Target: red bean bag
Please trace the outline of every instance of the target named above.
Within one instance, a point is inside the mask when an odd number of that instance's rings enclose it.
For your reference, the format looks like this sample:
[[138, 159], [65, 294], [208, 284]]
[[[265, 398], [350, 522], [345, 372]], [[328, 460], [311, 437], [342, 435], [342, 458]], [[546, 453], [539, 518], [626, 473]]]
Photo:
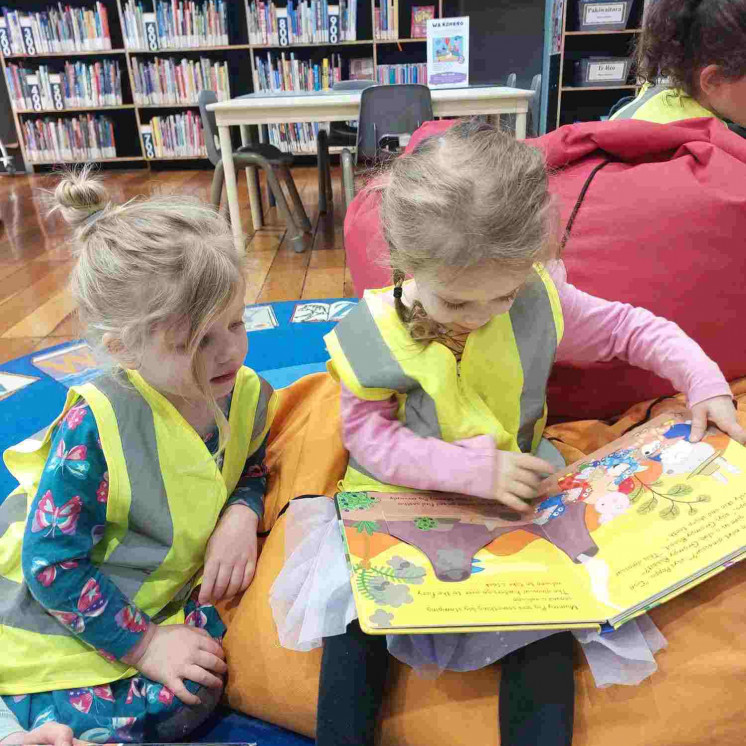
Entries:
[[[746, 319], [746, 293], [743, 289], [746, 261], [742, 238], [746, 233], [746, 141], [712, 118], [690, 120], [664, 125], [634, 120], [586, 123], [564, 127], [529, 143], [543, 149], [554, 172], [550, 188], [558, 200], [563, 228], [578, 207], [563, 254], [570, 282], [596, 296], [642, 306], [679, 324], [719, 364], [729, 381], [746, 375], [746, 354], [738, 318]], [[606, 419], [617, 415], [638, 401], [673, 394], [670, 383], [619, 361], [587, 366], [556, 366], [549, 385], [549, 408], [553, 419]], [[386, 248], [378, 224], [379, 195], [364, 189], [350, 206], [345, 222], [345, 246], [356, 291], [388, 284], [391, 276], [385, 267]], [[409, 150], [425, 137], [439, 133], [453, 123], [444, 121], [424, 124], [410, 141]]]

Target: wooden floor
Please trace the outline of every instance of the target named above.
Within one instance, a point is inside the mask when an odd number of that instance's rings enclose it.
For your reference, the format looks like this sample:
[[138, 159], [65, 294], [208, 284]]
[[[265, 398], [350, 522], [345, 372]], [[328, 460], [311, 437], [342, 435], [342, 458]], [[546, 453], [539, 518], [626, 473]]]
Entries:
[[[45, 191], [54, 187], [55, 177], [43, 175], [2, 176], [0, 181], [0, 363], [81, 336], [73, 312], [73, 304], [66, 290], [67, 279], [74, 262], [67, 240], [67, 227], [59, 216], [47, 217], [48, 202]], [[252, 234], [245, 178], [239, 179], [239, 190], [243, 211], [244, 228], [247, 232], [247, 278], [246, 303], [351, 296], [353, 292], [342, 244], [343, 211], [338, 173], [333, 174], [336, 208], [333, 215], [318, 216], [317, 206], [317, 173], [314, 167], [293, 168], [294, 179], [314, 228], [309, 241], [310, 250], [298, 255], [287, 246], [283, 224], [275, 209], [265, 210], [267, 226]], [[113, 199], [118, 202], [155, 192], [193, 195], [208, 199], [212, 171], [159, 171], [134, 170], [104, 172], [103, 177]]]

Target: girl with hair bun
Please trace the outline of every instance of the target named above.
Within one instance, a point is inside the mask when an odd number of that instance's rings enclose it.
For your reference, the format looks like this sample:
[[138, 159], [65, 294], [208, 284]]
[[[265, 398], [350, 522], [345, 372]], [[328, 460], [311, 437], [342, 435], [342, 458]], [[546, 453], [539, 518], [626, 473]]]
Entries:
[[271, 386], [243, 364], [248, 345], [243, 319], [245, 283], [243, 259], [234, 250], [230, 229], [213, 207], [183, 197], [140, 199], [114, 205], [101, 182], [86, 169], [63, 176], [54, 194], [57, 209], [74, 229], [73, 244], [77, 259], [69, 284], [90, 343], [109, 364], [104, 374], [70, 390], [63, 410], [36, 448], [10, 448], [4, 460], [20, 485], [0, 506], [0, 632], [3, 654], [0, 696], [26, 731], [54, 721], [70, 726], [75, 737], [92, 742], [180, 741], [209, 715], [219, 700], [226, 668], [221, 642], [224, 627], [212, 603], [244, 590], [252, 580], [257, 552], [257, 525], [262, 515], [266, 476], [262, 458], [275, 404]]

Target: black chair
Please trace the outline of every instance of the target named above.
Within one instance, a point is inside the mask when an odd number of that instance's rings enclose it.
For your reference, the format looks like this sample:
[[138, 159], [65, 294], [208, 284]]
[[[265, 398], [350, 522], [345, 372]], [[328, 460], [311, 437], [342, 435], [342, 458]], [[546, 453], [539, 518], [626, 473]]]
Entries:
[[[345, 122], [331, 122], [328, 133], [325, 129], [320, 128], [317, 137], [318, 177], [318, 208], [320, 214], [326, 213], [328, 209], [333, 208], [333, 194], [331, 180], [331, 171], [329, 157], [329, 147], [336, 147], [354, 148], [357, 138], [358, 127]], [[363, 90], [377, 84], [372, 80], [347, 80], [335, 82], [333, 86], [333, 91], [352, 91]]]
[[355, 194], [354, 177], [354, 167], [362, 161], [367, 166], [374, 165], [396, 155], [407, 143], [411, 135], [425, 122], [433, 119], [432, 101], [429, 88], [423, 85], [406, 84], [402, 85], [386, 85], [370, 87], [362, 91], [358, 124], [358, 133], [355, 158], [347, 148], [342, 153], [342, 177], [345, 202], [347, 207]]
[[[234, 166], [237, 170], [251, 166], [258, 166], [264, 170], [268, 186], [287, 225], [290, 244], [296, 253], [304, 252], [305, 248], [304, 232], [311, 232], [311, 226], [289, 168], [293, 162], [293, 155], [283, 152], [273, 145], [261, 143], [241, 146], [233, 152]], [[207, 106], [218, 101], [215, 91], [204, 90], [198, 95], [198, 100], [208, 157], [215, 167], [211, 190], [211, 201], [219, 210], [224, 183], [224, 172], [220, 150], [217, 138], [217, 127], [214, 113], [207, 110]], [[295, 211], [290, 210], [277, 175], [284, 181]]]

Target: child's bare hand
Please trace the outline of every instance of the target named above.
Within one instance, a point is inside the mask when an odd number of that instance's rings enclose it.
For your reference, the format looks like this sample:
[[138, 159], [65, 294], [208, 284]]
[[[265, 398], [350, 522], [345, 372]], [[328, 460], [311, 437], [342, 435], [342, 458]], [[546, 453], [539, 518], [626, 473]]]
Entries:
[[57, 746], [71, 746], [84, 743], [73, 739], [73, 732], [71, 728], [60, 723], [52, 722], [48, 722], [30, 731], [21, 730], [9, 735], [4, 739], [0, 741], [0, 746], [15, 746], [25, 744]]
[[710, 421], [726, 434], [741, 444], [746, 444], [746, 431], [738, 422], [732, 398], [726, 395], [710, 398], [691, 407], [692, 415], [692, 426], [689, 440], [693, 443], [698, 442], [703, 436]]
[[252, 509], [243, 505], [235, 505], [228, 508], [219, 521], [207, 545], [203, 579], [199, 595], [199, 603], [204, 604], [232, 597], [246, 589], [253, 578], [257, 556], [257, 534], [258, 516]]
[[220, 688], [224, 684], [221, 676], [227, 672], [222, 646], [203, 629], [184, 625], [173, 625], [161, 626], [151, 625], [143, 644], [139, 645], [123, 661], [136, 668], [147, 677], [166, 686], [186, 705], [197, 705], [201, 703], [199, 697], [189, 692], [184, 685], [185, 678], [208, 688]]
[[496, 473], [494, 489], [494, 499], [515, 510], [522, 513], [530, 513], [533, 508], [525, 502], [535, 499], [538, 495], [538, 488], [543, 479], [556, 471], [553, 466], [547, 462], [529, 454], [505, 451], [498, 451], [496, 455]]

